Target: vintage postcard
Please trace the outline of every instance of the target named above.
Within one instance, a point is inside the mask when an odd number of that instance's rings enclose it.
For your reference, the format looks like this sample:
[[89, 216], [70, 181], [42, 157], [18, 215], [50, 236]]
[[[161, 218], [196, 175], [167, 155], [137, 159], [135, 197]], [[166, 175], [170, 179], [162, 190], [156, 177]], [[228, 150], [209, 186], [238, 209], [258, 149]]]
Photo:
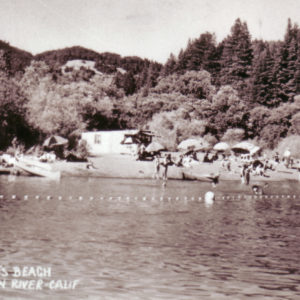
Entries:
[[300, 2], [296, 0], [89, 0], [0, 0], [0, 299], [156, 299], [184, 300], [233, 299], [300, 299], [300, 217]]

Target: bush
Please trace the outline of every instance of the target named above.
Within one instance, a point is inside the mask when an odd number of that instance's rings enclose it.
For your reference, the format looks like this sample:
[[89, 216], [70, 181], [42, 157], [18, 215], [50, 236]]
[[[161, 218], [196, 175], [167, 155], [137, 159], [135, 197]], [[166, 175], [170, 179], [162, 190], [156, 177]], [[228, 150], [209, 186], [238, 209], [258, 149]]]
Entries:
[[228, 144], [233, 145], [243, 140], [245, 136], [245, 130], [243, 129], [237, 128], [231, 129], [233, 128], [229, 129], [224, 133], [224, 134], [221, 140], [228, 143]]
[[206, 128], [206, 122], [199, 120], [195, 119], [191, 119], [186, 115], [188, 114], [184, 109], [180, 109], [174, 111], [155, 114], [150, 122], [147, 124], [149, 129], [155, 132], [160, 137], [157, 141], [170, 150], [176, 150], [177, 146], [181, 141], [191, 137], [202, 137], [205, 132]]
[[296, 158], [300, 158], [300, 135], [291, 135], [281, 140], [276, 149], [279, 153], [281, 156], [287, 148], [289, 148], [292, 156]]

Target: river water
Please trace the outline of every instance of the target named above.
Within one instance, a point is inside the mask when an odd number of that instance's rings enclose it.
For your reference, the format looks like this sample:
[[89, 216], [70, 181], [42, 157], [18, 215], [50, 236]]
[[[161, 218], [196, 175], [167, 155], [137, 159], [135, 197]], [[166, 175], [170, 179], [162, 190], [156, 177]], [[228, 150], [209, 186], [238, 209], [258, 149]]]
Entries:
[[[300, 299], [300, 188], [298, 182], [272, 183], [265, 188], [263, 196], [254, 196], [250, 188], [235, 182], [223, 182], [213, 189], [209, 183], [170, 181], [164, 189], [160, 182], [153, 180], [98, 179], [94, 178], [64, 178], [58, 183], [41, 178], [0, 176], [0, 299], [7, 299], [281, 299]], [[204, 194], [210, 190], [215, 193], [216, 198], [213, 204], [203, 202]], [[20, 288], [16, 282], [32, 280], [32, 286]], [[38, 274], [37, 270], [50, 268], [51, 274]], [[15, 269], [24, 270], [20, 278]]]

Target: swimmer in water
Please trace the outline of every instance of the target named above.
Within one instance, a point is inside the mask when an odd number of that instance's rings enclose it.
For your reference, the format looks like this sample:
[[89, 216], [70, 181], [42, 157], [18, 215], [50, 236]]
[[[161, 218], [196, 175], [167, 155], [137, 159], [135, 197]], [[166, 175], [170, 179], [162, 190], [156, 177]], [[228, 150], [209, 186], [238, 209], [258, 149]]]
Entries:
[[263, 195], [264, 193], [263, 189], [267, 187], [268, 187], [268, 183], [265, 183], [263, 186], [258, 184], [252, 185], [252, 190], [255, 195]]

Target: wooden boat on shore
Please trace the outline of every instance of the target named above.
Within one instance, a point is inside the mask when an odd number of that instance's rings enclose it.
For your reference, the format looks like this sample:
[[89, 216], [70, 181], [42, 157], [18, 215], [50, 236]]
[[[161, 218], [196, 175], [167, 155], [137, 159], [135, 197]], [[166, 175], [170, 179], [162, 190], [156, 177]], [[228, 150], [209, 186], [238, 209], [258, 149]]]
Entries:
[[186, 171], [183, 171], [182, 174], [184, 180], [195, 180], [205, 182], [218, 183], [220, 174], [199, 174]]
[[49, 178], [50, 179], [55, 180], [59, 180], [61, 176], [61, 172], [59, 171], [53, 171], [50, 165], [49, 164], [40, 162], [33, 159], [25, 158], [17, 158], [14, 166], [32, 175]]
[[5, 174], [6, 175], [11, 173], [11, 168], [1, 167], [0, 168], [0, 175], [3, 174]]

